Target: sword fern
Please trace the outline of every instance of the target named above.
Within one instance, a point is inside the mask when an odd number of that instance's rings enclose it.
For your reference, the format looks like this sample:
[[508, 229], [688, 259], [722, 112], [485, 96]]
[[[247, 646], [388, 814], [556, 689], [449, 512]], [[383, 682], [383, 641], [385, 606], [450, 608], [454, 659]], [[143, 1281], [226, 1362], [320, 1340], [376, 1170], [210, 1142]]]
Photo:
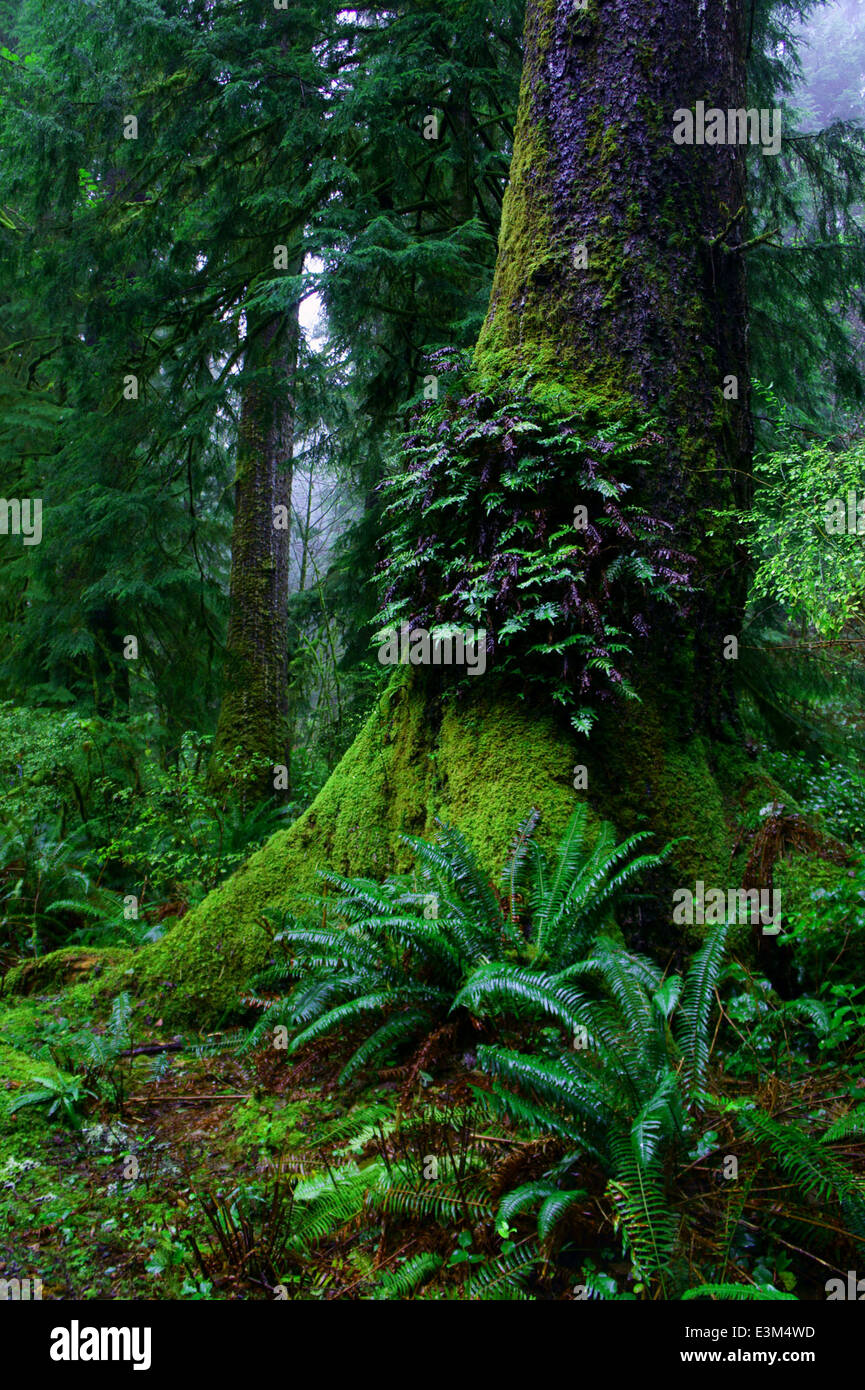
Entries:
[[[617, 843], [610, 826], [602, 824], [592, 842], [584, 805], [575, 810], [554, 855], [548, 861], [535, 840], [536, 812], [520, 825], [498, 885], [489, 879], [461, 831], [440, 822], [436, 842], [402, 836], [415, 852], [415, 875], [382, 882], [321, 873], [333, 896], [314, 900], [321, 919], [314, 923], [287, 916], [276, 938], [289, 955], [282, 979], [292, 981], [289, 994], [268, 1002], [248, 1042], [252, 1047], [278, 1024], [290, 1030], [290, 1053], [318, 1039], [357, 1027], [366, 1032], [339, 1078], [344, 1082], [406, 1044], [431, 1032], [450, 1017], [455, 996], [477, 968], [491, 961], [510, 962], [522, 968], [528, 990], [542, 981], [541, 967], [561, 969], [572, 964], [612, 919], [612, 909], [642, 873], [660, 863], [666, 854], [635, 854], [645, 833]], [[272, 988], [276, 980], [271, 969], [265, 983]], [[457, 1010], [457, 1028], [467, 1018]]]

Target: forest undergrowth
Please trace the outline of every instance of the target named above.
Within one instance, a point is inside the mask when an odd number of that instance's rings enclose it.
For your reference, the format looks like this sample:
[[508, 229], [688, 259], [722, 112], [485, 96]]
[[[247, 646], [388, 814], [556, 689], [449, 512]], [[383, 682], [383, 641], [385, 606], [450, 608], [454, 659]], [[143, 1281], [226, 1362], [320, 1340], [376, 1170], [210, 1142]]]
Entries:
[[[538, 813], [529, 813], [493, 882], [458, 831], [442, 823], [435, 843], [409, 838], [415, 867], [383, 883], [326, 875], [307, 915], [271, 914], [272, 964], [247, 983], [223, 1029], [204, 1035], [164, 1028], [157, 1002], [103, 989], [129, 951], [78, 948], [51, 985], [18, 969], [0, 999], [4, 1080], [0, 1089], [0, 1256], [10, 1279], [39, 1269], [47, 1298], [312, 1299], [537, 1299], [824, 1298], [856, 1263], [865, 1232], [865, 1073], [862, 986], [856, 982], [863, 941], [865, 886], [857, 854], [832, 867], [834, 886], [813, 893], [799, 923], [755, 952], [735, 924], [710, 926], [683, 974], [627, 949], [628, 929], [664, 860], [639, 834], [623, 842], [578, 806], [554, 853], [538, 848]], [[820, 774], [801, 770], [805, 791]]]

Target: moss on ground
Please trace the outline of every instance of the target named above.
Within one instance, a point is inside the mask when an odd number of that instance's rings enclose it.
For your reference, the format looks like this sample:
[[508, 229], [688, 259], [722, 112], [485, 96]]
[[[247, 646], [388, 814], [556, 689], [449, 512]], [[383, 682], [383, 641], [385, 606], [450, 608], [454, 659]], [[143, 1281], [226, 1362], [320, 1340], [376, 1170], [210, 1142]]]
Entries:
[[314, 1110], [307, 1099], [292, 1102], [278, 1095], [254, 1096], [232, 1110], [229, 1123], [239, 1142], [246, 1148], [266, 1150], [272, 1152], [301, 1149], [310, 1141], [309, 1127]]
[[[74, 987], [86, 980], [94, 987], [107, 970], [127, 961], [132, 953], [128, 948], [67, 947], [35, 959], [21, 961], [5, 976], [5, 988], [9, 993], [24, 995], [53, 993], [66, 986]], [[91, 987], [90, 993], [98, 992]]]
[[46, 1006], [45, 1001], [30, 996], [15, 996], [0, 999], [0, 1028], [4, 1042], [12, 1048], [26, 1052], [30, 1052], [42, 1044], [47, 1019], [53, 1015]]
[[437, 815], [459, 826], [473, 843], [483, 868], [495, 873], [521, 820], [533, 805], [542, 811], [543, 836], [552, 843], [561, 832], [574, 805], [572, 739], [553, 722], [517, 699], [494, 690], [450, 702], [427, 697], [421, 683], [396, 683], [388, 689], [362, 731], [312, 805], [293, 826], [277, 835], [159, 942], [140, 951], [125, 968], [114, 972], [115, 983], [144, 993], [164, 1019], [201, 1028], [222, 1019], [237, 1007], [239, 992], [248, 976], [268, 962], [271, 946], [266, 909], [302, 910], [320, 887], [318, 869], [377, 877], [411, 866], [411, 850], [398, 839], [402, 833], [432, 836]]
[[48, 1125], [45, 1115], [38, 1107], [28, 1106], [13, 1112], [15, 1101], [34, 1088], [40, 1078], [56, 1078], [63, 1075], [52, 1062], [36, 1058], [0, 1042], [0, 1166], [11, 1157], [20, 1158], [29, 1154], [43, 1142]]

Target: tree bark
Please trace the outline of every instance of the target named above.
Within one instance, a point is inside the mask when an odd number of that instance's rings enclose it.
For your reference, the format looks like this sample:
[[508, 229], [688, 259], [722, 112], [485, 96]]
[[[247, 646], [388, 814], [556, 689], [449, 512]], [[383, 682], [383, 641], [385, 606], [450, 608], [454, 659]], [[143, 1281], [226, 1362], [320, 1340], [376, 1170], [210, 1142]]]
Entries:
[[214, 781], [233, 783], [244, 805], [274, 795], [274, 766], [291, 766], [287, 726], [287, 609], [289, 566], [289, 528], [274, 522], [290, 517], [294, 420], [293, 382], [296, 369], [299, 330], [297, 316], [275, 315], [262, 321], [251, 314], [248, 319], [248, 347], [243, 368], [250, 378], [242, 388], [238, 441], [230, 584], [230, 602], [223, 689], [215, 743]]
[[663, 443], [652, 460], [652, 472], [629, 478], [632, 500], [674, 524], [676, 544], [696, 557], [699, 592], [685, 623], [654, 610], [652, 644], [642, 687], [663, 689], [684, 729], [717, 732], [731, 709], [732, 663], [723, 658], [724, 637], [739, 634], [746, 589], [746, 569], [730, 526], [712, 512], [746, 502], [752, 444], [745, 260], [740, 248], [747, 235], [744, 145], [680, 145], [673, 141], [674, 112], [698, 102], [726, 110], [746, 107], [744, 0], [591, 0], [583, 11], [570, 0], [528, 0], [524, 68], [509, 187], [506, 193], [491, 304], [475, 355], [479, 369], [492, 377], [527, 369], [564, 388], [580, 403], [589, 424], [660, 415]]

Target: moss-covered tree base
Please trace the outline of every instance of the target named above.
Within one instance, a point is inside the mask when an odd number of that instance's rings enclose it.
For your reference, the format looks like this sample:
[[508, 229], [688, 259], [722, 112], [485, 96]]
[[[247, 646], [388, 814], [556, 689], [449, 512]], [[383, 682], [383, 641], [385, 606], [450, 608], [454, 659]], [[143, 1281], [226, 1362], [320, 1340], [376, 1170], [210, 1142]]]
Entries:
[[[68, 949], [16, 968], [6, 979], [7, 993], [57, 994], [80, 1006], [86, 998], [98, 1013], [112, 995], [127, 988], [167, 1025], [210, 1028], [238, 1010], [245, 982], [272, 957], [270, 909], [305, 910], [309, 896], [321, 891], [318, 869], [378, 878], [412, 866], [412, 854], [399, 835], [434, 836], [437, 816], [465, 832], [486, 871], [498, 873], [518, 824], [533, 807], [541, 812], [538, 836], [547, 848], [557, 841], [577, 800], [586, 798], [597, 817], [611, 820], [621, 836], [646, 828], [654, 833], [653, 849], [677, 840], [667, 868], [651, 884], [634, 945], [662, 952], [691, 944], [695, 935], [672, 924], [672, 887], [693, 887], [697, 879], [722, 888], [740, 886], [746, 850], [737, 843], [742, 822], [780, 791], [736, 743], [721, 744], [696, 736], [682, 740], [661, 709], [644, 702], [609, 711], [587, 745], [552, 716], [486, 678], [482, 690], [457, 697], [432, 690], [418, 674], [400, 672], [378, 703], [362, 731], [312, 805], [292, 827], [278, 834], [155, 944], [134, 953]], [[575, 767], [587, 768], [587, 788], [574, 790]], [[796, 880], [808, 883], [807, 863]], [[784, 916], [794, 907], [785, 894]]]
[[270, 957], [267, 908], [303, 909], [308, 895], [322, 891], [317, 871], [327, 867], [341, 874], [384, 877], [389, 871], [411, 868], [411, 852], [399, 839], [400, 834], [433, 835], [437, 815], [459, 826], [470, 839], [485, 869], [496, 870], [521, 819], [535, 805], [542, 811], [544, 836], [550, 841], [560, 834], [574, 805], [572, 740], [551, 721], [519, 701], [492, 692], [460, 701], [425, 694], [421, 687], [397, 680], [382, 697], [359, 736], [310, 807], [292, 827], [276, 835], [161, 941], [135, 957], [134, 988], [145, 989], [165, 1017], [199, 1026], [218, 1019], [235, 1006], [244, 981]]
[[[160, 941], [115, 968], [117, 985], [144, 995], [165, 1020], [202, 1028], [220, 1021], [237, 1006], [244, 982], [271, 957], [267, 909], [303, 909], [307, 896], [319, 891], [318, 869], [376, 877], [411, 867], [411, 852], [399, 839], [401, 832], [431, 837], [438, 816], [458, 826], [469, 838], [485, 870], [498, 872], [519, 822], [535, 806], [541, 813], [539, 836], [548, 847], [558, 839], [578, 798], [585, 798], [624, 833], [640, 827], [656, 831], [657, 843], [685, 835], [670, 872], [678, 883], [697, 877], [727, 883], [741, 783], [698, 738], [682, 744], [643, 705], [623, 712], [616, 737], [602, 737], [592, 755], [554, 718], [485, 679], [484, 690], [458, 698], [442, 696], [400, 676], [382, 697], [359, 736], [312, 805], [291, 828], [278, 834]], [[574, 790], [575, 765], [589, 765], [588, 790]], [[660, 921], [670, 923], [660, 904]]]

